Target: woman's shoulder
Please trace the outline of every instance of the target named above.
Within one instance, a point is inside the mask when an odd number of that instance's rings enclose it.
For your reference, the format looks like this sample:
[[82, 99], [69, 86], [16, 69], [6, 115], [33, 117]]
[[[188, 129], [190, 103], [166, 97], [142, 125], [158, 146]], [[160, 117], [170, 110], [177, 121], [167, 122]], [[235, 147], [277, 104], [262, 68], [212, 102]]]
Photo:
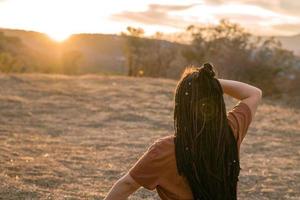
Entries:
[[173, 146], [174, 144], [174, 140], [175, 136], [173, 135], [169, 135], [156, 139], [154, 143], [157, 147], [158, 148], [168, 148]]
[[165, 144], [172, 143], [174, 140], [175, 136], [173, 135], [169, 135], [162, 137], [155, 140], [155, 143], [160, 144]]
[[158, 155], [161, 156], [166, 155], [172, 153], [173, 150], [174, 152], [174, 140], [175, 136], [173, 135], [166, 135], [168, 136], [164, 136], [155, 140], [153, 144], [152, 144], [150, 149]]

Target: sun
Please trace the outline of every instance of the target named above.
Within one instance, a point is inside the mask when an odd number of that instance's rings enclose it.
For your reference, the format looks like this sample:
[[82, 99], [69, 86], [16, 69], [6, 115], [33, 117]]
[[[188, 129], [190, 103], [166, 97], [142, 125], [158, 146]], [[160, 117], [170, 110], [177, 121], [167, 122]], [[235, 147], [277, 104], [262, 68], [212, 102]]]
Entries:
[[51, 31], [53, 32], [48, 32], [47, 34], [49, 37], [57, 42], [62, 42], [69, 38], [72, 34], [72, 33], [61, 31]]

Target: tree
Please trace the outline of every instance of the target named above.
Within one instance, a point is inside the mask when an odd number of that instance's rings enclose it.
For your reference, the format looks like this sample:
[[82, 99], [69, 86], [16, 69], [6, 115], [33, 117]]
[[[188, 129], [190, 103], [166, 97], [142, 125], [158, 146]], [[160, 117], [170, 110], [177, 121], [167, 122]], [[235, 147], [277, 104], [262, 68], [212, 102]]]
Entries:
[[159, 39], [164, 35], [161, 33], [157, 33], [154, 37], [154, 39], [144, 38], [142, 37], [144, 33], [143, 29], [137, 28], [128, 27], [127, 30], [128, 33], [123, 33], [123, 36], [126, 36], [126, 46], [125, 50], [127, 59], [128, 71], [128, 76], [142, 76], [161, 77], [159, 76], [167, 77], [167, 71], [171, 64], [174, 59], [174, 57], [176, 50], [171, 43]]
[[1, 31], [0, 34], [0, 72], [25, 72], [27, 69], [23, 66], [26, 66], [26, 52], [23, 45], [21, 41], [18, 37], [13, 37], [4, 35]]
[[144, 30], [140, 28], [127, 27], [127, 32], [123, 33], [122, 32], [122, 36], [126, 37], [126, 43], [125, 48], [124, 48], [127, 59], [128, 72], [128, 76], [136, 76], [139, 66], [139, 55], [141, 55], [141, 49], [143, 45], [143, 41], [140, 37], [144, 34]]
[[187, 29], [188, 34], [191, 35], [192, 39], [191, 45], [186, 48], [182, 53], [185, 58], [190, 62], [201, 64], [204, 62], [209, 61], [215, 64], [218, 72], [224, 77], [229, 79], [242, 80], [251, 83], [260, 87], [264, 90], [264, 95], [269, 95], [282, 92], [280, 84], [277, 84], [280, 72], [289, 70], [295, 63], [295, 57], [293, 52], [283, 49], [281, 43], [273, 37], [262, 40], [262, 38], [256, 37], [247, 32], [238, 24], [232, 23], [227, 20], [221, 20], [218, 25], [200, 26], [201, 27], [189, 26]]
[[250, 34], [244, 31], [242, 27], [237, 24], [232, 23], [227, 20], [221, 20], [219, 24], [215, 26], [211, 25], [205, 26], [189, 26], [187, 29], [188, 34], [192, 36], [192, 41], [191, 46], [186, 49], [183, 53], [184, 57], [190, 62], [197, 64], [201, 64], [207, 61], [213, 62], [217, 68], [217, 71], [228, 78], [233, 77], [237, 77], [241, 69], [238, 65], [248, 59], [249, 53], [249, 46]]

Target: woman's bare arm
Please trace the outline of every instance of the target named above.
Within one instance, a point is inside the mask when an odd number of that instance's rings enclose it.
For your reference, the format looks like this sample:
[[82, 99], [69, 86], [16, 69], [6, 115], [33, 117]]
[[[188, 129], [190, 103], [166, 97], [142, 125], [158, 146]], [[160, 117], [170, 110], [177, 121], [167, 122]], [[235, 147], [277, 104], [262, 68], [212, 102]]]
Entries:
[[114, 184], [108, 193], [104, 200], [125, 200], [133, 193], [138, 189], [141, 187], [138, 183], [134, 181], [132, 177], [127, 173]]
[[259, 104], [262, 98], [262, 90], [249, 84], [237, 81], [231, 80], [222, 79], [218, 79], [223, 89], [224, 93], [225, 93], [247, 104], [251, 110], [251, 114], [252, 118], [253, 118], [256, 112], [258, 104]]

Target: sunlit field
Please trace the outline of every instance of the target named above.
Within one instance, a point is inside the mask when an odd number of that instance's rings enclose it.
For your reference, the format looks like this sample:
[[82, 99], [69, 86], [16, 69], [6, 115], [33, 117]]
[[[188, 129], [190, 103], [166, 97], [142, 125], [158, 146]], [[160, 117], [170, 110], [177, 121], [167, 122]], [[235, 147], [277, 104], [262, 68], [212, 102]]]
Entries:
[[[217, 78], [243, 82], [257, 88], [249, 91], [235, 92], [252, 98], [251, 91], [262, 91], [262, 98], [240, 150], [241, 168], [238, 185], [238, 200], [300, 200], [300, 11], [300, 1], [292, 0], [217, 0], [142, 0], [110, 1], [88, 0], [0, 0], [0, 200], [86, 200], [103, 200], [116, 181], [120, 180], [157, 139], [174, 134], [173, 108], [174, 94], [177, 83], [185, 69], [190, 66], [198, 67], [207, 66], [213, 68], [204, 72]], [[133, 200], [160, 200], [158, 193], [141, 187], [127, 199]], [[239, 102], [224, 94], [227, 112]], [[120, 181], [110, 194], [121, 191], [124, 182]], [[221, 150], [222, 155], [231, 156], [227, 151]], [[190, 157], [198, 162], [197, 153]], [[224, 183], [229, 183], [222, 170], [220, 174], [224, 175]]]
[[[127, 172], [152, 142], [160, 137], [173, 134], [173, 92], [176, 84], [175, 80], [156, 78], [134, 78], [122, 76], [99, 76], [93, 75], [77, 76], [32, 74], [22, 75], [10, 75], [0, 74], [0, 83], [0, 199], [103, 199], [114, 182]], [[263, 99], [241, 148], [241, 172], [239, 186], [239, 199], [247, 200], [260, 199], [290, 199], [295, 200], [300, 198], [300, 154], [299, 150], [300, 140], [300, 114], [299, 109], [287, 106], [282, 102]], [[141, 200], [146, 199], [150, 200], [158, 198], [155, 192], [139, 189], [130, 199]], [[235, 100], [226, 97], [227, 111], [234, 106]]]

